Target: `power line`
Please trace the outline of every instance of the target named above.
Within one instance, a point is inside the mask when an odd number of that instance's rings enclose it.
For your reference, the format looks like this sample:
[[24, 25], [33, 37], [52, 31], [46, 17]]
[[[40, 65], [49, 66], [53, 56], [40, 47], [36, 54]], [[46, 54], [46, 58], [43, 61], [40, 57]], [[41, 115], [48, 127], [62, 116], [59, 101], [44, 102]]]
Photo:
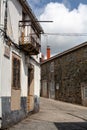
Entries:
[[60, 36], [87, 36], [87, 33], [45, 33], [42, 35], [47, 35]]

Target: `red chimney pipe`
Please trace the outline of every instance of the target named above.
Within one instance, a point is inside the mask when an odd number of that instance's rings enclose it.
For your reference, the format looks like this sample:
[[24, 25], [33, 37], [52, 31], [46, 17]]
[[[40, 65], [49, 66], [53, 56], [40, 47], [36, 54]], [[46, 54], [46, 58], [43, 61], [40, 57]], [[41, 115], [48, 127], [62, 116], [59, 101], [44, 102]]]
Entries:
[[47, 59], [51, 58], [50, 57], [50, 46], [47, 46]]

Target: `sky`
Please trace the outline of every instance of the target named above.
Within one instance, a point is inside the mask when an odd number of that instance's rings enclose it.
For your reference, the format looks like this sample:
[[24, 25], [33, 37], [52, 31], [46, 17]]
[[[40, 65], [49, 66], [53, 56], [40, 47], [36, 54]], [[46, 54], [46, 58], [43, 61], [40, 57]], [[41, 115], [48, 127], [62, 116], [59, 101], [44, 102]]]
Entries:
[[56, 35], [54, 34], [59, 34], [59, 33], [63, 34], [63, 33], [67, 34], [74, 33], [79, 33], [84, 34], [82, 33], [87, 33], [87, 0], [28, 0], [29, 3], [33, 11], [38, 19], [38, 20], [45, 21], [53, 21], [52, 23], [48, 22], [49, 23], [42, 22], [44, 23], [40, 23], [43, 28], [44, 32], [49, 34], [50, 33], [54, 35], [47, 35], [48, 34], [42, 35], [41, 46], [41, 50], [44, 55], [46, 55], [46, 50], [47, 46], [50, 46], [51, 50], [51, 56], [55, 55], [64, 51], [75, 46], [84, 42], [87, 41], [87, 36], [68, 36]]

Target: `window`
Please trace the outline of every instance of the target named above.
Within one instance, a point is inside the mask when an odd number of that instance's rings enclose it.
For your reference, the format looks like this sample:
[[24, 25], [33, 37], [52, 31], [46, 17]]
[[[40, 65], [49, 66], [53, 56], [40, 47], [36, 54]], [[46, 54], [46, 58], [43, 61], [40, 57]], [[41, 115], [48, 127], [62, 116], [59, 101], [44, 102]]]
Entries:
[[14, 54], [12, 58], [12, 75], [13, 73], [12, 78], [13, 76], [12, 81], [12, 88], [15, 89], [20, 89], [20, 58], [16, 55]]
[[85, 87], [84, 90], [84, 95], [86, 99], [87, 97], [87, 87]]
[[50, 72], [54, 72], [54, 62], [51, 62], [50, 67]]
[[48, 81], [44, 80], [42, 82], [42, 95], [43, 97], [47, 97], [47, 82]]

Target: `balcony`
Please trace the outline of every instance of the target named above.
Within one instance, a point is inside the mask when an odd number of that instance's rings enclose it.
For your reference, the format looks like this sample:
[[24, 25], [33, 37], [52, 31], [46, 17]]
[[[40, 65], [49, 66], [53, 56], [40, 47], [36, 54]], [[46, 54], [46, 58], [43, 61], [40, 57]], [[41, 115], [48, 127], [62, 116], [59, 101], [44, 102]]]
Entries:
[[19, 42], [20, 48], [26, 52], [30, 55], [35, 55], [39, 54], [40, 48], [40, 35], [39, 37], [40, 33], [39, 35], [35, 30], [35, 29], [32, 28], [31, 23], [29, 23], [29, 24], [25, 22], [26, 23], [20, 22], [19, 25], [19, 31], [20, 35], [19, 38]]

